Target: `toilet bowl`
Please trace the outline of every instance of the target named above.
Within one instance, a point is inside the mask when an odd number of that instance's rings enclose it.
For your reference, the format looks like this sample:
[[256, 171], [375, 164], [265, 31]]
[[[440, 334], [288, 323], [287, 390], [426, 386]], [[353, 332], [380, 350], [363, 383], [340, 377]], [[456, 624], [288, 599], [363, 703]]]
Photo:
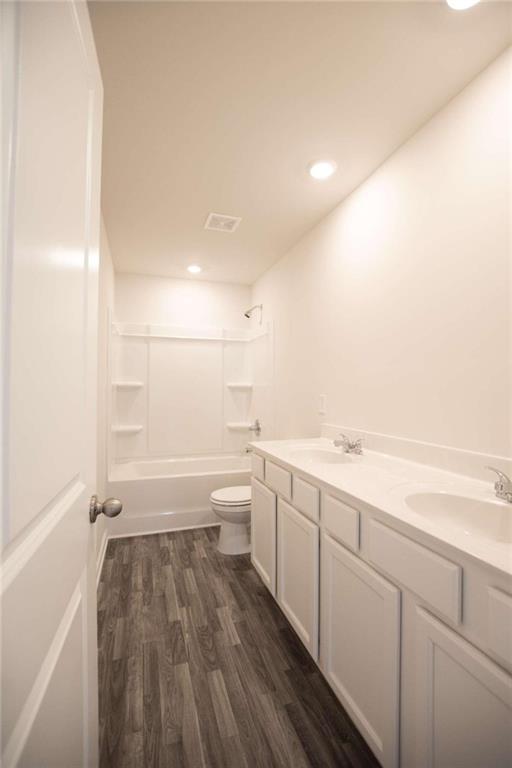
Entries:
[[243, 554], [250, 551], [251, 490], [251, 486], [233, 486], [219, 489], [213, 492], [210, 497], [211, 508], [220, 519], [221, 526], [218, 544], [218, 549], [222, 554], [231, 555]]

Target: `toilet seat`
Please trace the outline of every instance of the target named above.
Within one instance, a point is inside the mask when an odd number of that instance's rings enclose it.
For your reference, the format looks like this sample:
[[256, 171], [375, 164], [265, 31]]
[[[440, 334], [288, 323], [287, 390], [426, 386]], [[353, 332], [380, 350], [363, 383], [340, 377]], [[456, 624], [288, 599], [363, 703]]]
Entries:
[[210, 500], [214, 505], [225, 508], [238, 507], [245, 507], [251, 504], [251, 486], [234, 486], [232, 487], [226, 487], [213, 491], [210, 497]]
[[238, 513], [251, 513], [251, 504], [229, 505], [225, 505], [221, 504], [211, 501], [211, 508], [221, 516], [225, 519], [229, 519], [238, 515]]

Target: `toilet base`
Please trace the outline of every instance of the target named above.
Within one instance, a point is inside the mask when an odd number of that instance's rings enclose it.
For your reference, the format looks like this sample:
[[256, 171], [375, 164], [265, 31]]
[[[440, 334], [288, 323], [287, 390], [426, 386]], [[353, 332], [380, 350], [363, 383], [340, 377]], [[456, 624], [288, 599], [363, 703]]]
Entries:
[[246, 523], [233, 523], [222, 520], [220, 528], [220, 533], [217, 548], [220, 553], [227, 555], [236, 555], [249, 553], [251, 549], [250, 536], [250, 524]]

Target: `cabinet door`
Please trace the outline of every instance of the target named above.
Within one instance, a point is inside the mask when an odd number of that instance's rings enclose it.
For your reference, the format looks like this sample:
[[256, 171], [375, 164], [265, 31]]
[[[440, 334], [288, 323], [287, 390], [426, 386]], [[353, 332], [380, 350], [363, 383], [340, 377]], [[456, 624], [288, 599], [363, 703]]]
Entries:
[[251, 526], [251, 559], [252, 563], [270, 592], [275, 596], [276, 588], [276, 495], [257, 480], [252, 478]]
[[322, 541], [321, 608], [322, 616], [321, 639], [321, 667], [336, 694], [355, 722], [366, 741], [384, 768], [398, 766], [399, 742], [400, 596], [400, 591], [366, 564], [324, 533]]
[[416, 637], [415, 674], [416, 701], [415, 714], [417, 765], [423, 768], [460, 768], [501, 768], [512, 765], [512, 677], [469, 643], [418, 606], [415, 624]]
[[319, 528], [286, 502], [279, 498], [278, 507], [278, 602], [304, 644], [316, 661], [318, 657], [318, 624], [319, 620], [318, 605], [319, 581]]

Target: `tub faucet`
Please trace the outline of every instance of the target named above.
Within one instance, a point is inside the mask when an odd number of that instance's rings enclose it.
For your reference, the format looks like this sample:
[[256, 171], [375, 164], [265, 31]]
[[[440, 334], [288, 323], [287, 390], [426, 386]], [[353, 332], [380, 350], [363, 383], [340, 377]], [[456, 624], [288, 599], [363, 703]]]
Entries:
[[507, 502], [512, 504], [512, 481], [506, 474], [495, 468], [490, 466], [485, 467], [499, 475], [494, 485], [494, 488], [496, 497]]
[[358, 454], [358, 455], [362, 454], [362, 439], [351, 440], [344, 434], [340, 432], [339, 438], [334, 440], [334, 446], [342, 448], [343, 452], [347, 453]]

